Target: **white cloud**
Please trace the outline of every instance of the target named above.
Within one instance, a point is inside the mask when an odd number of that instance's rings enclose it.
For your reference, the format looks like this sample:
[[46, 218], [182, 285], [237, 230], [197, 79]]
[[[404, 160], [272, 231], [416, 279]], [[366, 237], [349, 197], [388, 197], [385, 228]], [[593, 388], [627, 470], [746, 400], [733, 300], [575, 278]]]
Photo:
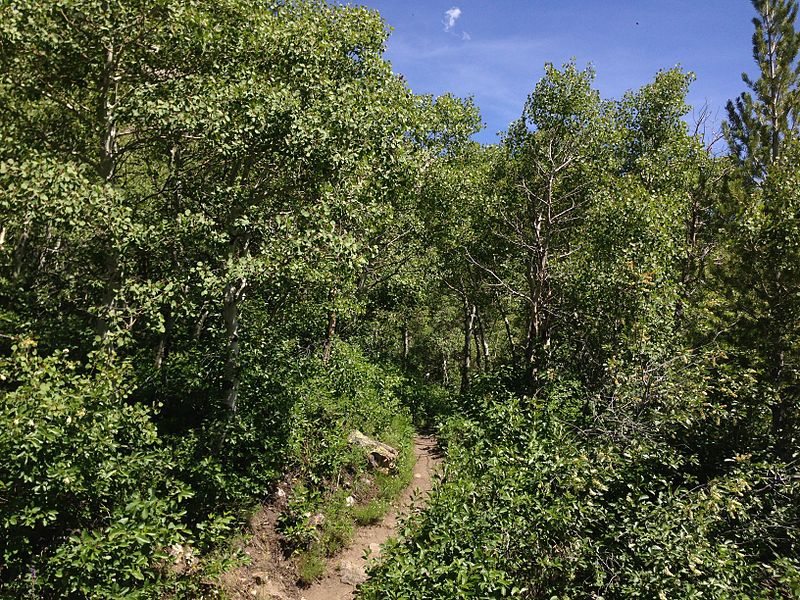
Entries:
[[472, 38], [470, 34], [468, 32], [464, 31], [462, 33], [462, 40], [467, 41], [471, 40]]
[[444, 30], [448, 32], [454, 27], [457, 21], [460, 17], [462, 13], [461, 9], [458, 7], [453, 7], [445, 12], [445, 18], [443, 22], [445, 27]]

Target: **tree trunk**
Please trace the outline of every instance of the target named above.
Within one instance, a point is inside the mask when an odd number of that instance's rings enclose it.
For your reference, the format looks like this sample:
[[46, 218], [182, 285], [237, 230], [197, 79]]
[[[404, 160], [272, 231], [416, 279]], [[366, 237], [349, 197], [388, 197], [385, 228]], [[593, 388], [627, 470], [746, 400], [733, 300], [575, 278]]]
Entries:
[[27, 248], [27, 243], [30, 236], [30, 221], [26, 219], [18, 242], [14, 250], [14, 267], [13, 276], [16, 281], [21, 277], [25, 260], [25, 255]]
[[464, 339], [461, 372], [461, 385], [460, 389], [461, 393], [465, 393], [469, 390], [470, 384], [471, 350], [473, 331], [476, 309], [475, 305], [470, 303], [465, 294], [464, 299]]
[[112, 316], [116, 308], [118, 291], [121, 279], [119, 267], [119, 257], [116, 250], [110, 250], [106, 256], [106, 275], [105, 288], [98, 316], [95, 323], [95, 328], [96, 334], [101, 341], [101, 345], [105, 346], [108, 339]]
[[97, 107], [98, 119], [102, 124], [103, 128], [99, 146], [99, 158], [97, 170], [99, 175], [106, 181], [111, 181], [115, 175], [118, 150], [118, 137], [116, 115], [118, 88], [117, 66], [118, 56], [111, 40], [106, 50], [106, 60], [104, 65], [103, 76], [100, 86], [99, 102]]
[[[100, 177], [107, 182], [111, 181], [115, 175], [118, 155], [118, 142], [116, 116], [118, 83], [117, 72], [118, 56], [113, 45], [113, 41], [109, 41], [109, 45], [106, 49], [106, 56], [96, 109], [98, 122], [102, 124], [102, 130], [99, 142], [97, 172]], [[119, 265], [120, 258], [116, 250], [108, 248], [106, 258], [106, 266], [107, 280], [99, 315], [95, 327], [98, 336], [105, 345], [110, 327], [110, 317], [115, 308], [118, 289], [121, 281]]]
[[232, 415], [237, 412], [237, 408], [240, 379], [239, 363], [240, 347], [240, 332], [239, 309], [240, 302], [244, 299], [247, 283], [246, 279], [241, 278], [231, 282], [226, 286], [224, 294], [223, 313], [227, 342], [227, 351], [224, 369], [224, 381], [225, 385], [224, 396], [224, 403]]
[[528, 268], [526, 276], [529, 287], [529, 296], [531, 300], [526, 340], [525, 356], [526, 360], [526, 375], [529, 381], [531, 391], [534, 386], [534, 379], [543, 357], [543, 353], [550, 347], [551, 327], [549, 312], [551, 308], [552, 295], [549, 271], [549, 242], [546, 232], [537, 234], [537, 252], [530, 255], [528, 261]]
[[200, 339], [204, 329], [205, 323], [209, 315], [209, 311], [207, 309], [203, 309], [200, 314], [195, 326], [193, 338], [195, 342], [198, 342]]
[[402, 327], [403, 345], [403, 361], [404, 365], [407, 365], [410, 349], [410, 334], [408, 326], [405, 321]]
[[490, 366], [490, 354], [489, 345], [486, 336], [486, 332], [483, 320], [481, 316], [481, 311], [476, 311], [476, 321], [477, 325], [476, 332], [476, 343], [479, 343], [479, 351], [482, 356], [482, 363], [484, 370], [488, 371]]
[[159, 335], [159, 340], [156, 348], [154, 364], [156, 370], [161, 371], [163, 364], [169, 353], [171, 336], [173, 323], [172, 312], [168, 307], [163, 311], [164, 325], [164, 332]]
[[484, 371], [484, 366], [481, 345], [479, 338], [478, 328], [474, 326], [473, 331], [473, 339], [475, 347], [475, 361], [476, 369], [480, 372]]
[[513, 336], [512, 329], [508, 316], [502, 306], [502, 302], [498, 302], [497, 305], [502, 316], [506, 333], [513, 364], [517, 365], [517, 350], [516, 343]]

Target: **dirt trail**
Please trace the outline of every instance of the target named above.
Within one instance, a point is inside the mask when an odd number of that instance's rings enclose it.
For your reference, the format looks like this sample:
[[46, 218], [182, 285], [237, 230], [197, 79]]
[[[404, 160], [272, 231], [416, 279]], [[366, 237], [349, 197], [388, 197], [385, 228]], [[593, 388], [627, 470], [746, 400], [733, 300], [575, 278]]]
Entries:
[[414, 447], [416, 462], [413, 471], [412, 481], [394, 507], [378, 525], [359, 527], [350, 547], [328, 561], [327, 575], [321, 580], [302, 592], [301, 600], [348, 600], [353, 598], [355, 586], [366, 579], [365, 570], [367, 562], [364, 556], [369, 549], [371, 557], [378, 557], [380, 553], [380, 546], [394, 535], [399, 518], [413, 508], [413, 500], [416, 495], [425, 495], [432, 488], [432, 477], [436, 467], [441, 461], [436, 441], [433, 437], [420, 435], [415, 438]]
[[366, 580], [367, 561], [363, 556], [370, 550], [370, 559], [380, 556], [380, 546], [395, 534], [395, 529], [400, 518], [414, 508], [414, 498], [418, 496], [424, 497], [432, 487], [434, 473], [441, 460], [439, 449], [434, 437], [427, 435], [418, 435], [413, 442], [416, 459], [411, 482], [389, 512], [378, 525], [358, 527], [350, 546], [338, 555], [328, 560], [325, 577], [310, 587], [304, 589], [296, 587], [292, 562], [285, 558], [280, 550], [275, 525], [277, 514], [273, 509], [266, 508], [252, 518], [251, 527], [254, 535], [242, 550], [251, 557], [251, 563], [228, 572], [220, 580], [221, 585], [233, 600], [349, 600], [353, 598], [356, 586]]

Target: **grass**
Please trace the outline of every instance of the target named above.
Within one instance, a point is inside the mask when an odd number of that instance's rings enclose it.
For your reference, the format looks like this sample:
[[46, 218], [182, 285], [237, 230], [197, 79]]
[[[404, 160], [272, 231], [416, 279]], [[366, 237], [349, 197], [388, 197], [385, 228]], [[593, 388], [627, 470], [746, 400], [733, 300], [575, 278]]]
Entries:
[[318, 544], [321, 548], [326, 556], [333, 556], [342, 548], [348, 545], [354, 533], [355, 527], [348, 510], [342, 510], [347, 506], [337, 503], [329, 512], [326, 516], [325, 524], [322, 526], [320, 538]]
[[310, 551], [301, 555], [297, 563], [297, 570], [299, 582], [303, 585], [307, 586], [318, 580], [324, 575], [326, 566], [325, 560], [316, 553]]
[[[378, 524], [389, 511], [392, 503], [410, 483], [415, 462], [413, 443], [414, 429], [409, 419], [398, 415], [380, 440], [400, 450], [397, 465], [397, 471], [392, 474], [369, 472], [369, 483], [357, 478], [352, 489], [337, 489], [329, 494], [315, 508], [315, 512], [324, 516], [324, 521], [318, 529], [315, 540], [299, 556], [297, 563], [298, 578], [301, 584], [309, 585], [324, 575], [325, 567], [324, 557], [331, 557], [349, 545], [357, 526]], [[349, 505], [348, 500], [349, 496], [369, 498], [364, 504]]]
[[355, 523], [360, 526], [373, 525], [381, 521], [383, 517], [388, 511], [390, 504], [383, 499], [378, 498], [362, 506], [353, 506], [351, 512]]

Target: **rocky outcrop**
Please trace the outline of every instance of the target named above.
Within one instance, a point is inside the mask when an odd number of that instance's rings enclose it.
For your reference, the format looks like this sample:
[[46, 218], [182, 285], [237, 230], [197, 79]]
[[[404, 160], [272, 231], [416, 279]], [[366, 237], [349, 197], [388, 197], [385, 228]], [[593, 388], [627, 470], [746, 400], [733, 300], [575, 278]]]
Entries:
[[372, 467], [377, 470], [386, 473], [397, 470], [397, 461], [399, 454], [398, 450], [388, 445], [373, 439], [356, 430], [351, 433], [348, 437], [349, 443], [362, 448], [367, 456], [367, 460]]

